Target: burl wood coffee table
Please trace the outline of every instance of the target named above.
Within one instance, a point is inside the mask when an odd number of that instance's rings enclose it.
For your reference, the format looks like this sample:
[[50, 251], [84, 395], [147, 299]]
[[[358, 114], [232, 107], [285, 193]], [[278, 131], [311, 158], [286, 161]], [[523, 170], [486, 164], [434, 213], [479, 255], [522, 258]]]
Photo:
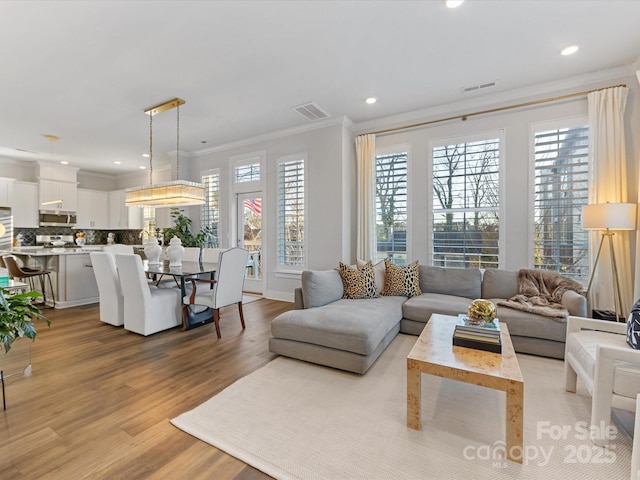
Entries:
[[507, 459], [522, 464], [523, 430], [523, 403], [524, 383], [520, 369], [506, 325], [501, 323], [501, 332], [502, 354], [452, 345], [452, 337], [458, 317], [433, 314], [407, 358], [407, 426], [417, 430], [421, 429], [421, 374], [423, 373], [473, 384], [506, 392], [506, 439]]

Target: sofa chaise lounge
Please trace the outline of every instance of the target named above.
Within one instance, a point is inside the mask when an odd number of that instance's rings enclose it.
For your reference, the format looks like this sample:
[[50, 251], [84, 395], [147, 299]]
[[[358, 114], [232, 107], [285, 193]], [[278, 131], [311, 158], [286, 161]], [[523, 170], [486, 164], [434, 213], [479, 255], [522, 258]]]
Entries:
[[[456, 315], [466, 312], [471, 302], [477, 298], [489, 299], [498, 305], [498, 316], [501, 322], [508, 325], [514, 347], [517, 352], [563, 359], [565, 350], [566, 322], [499, 305], [497, 302], [508, 299], [518, 293], [518, 272], [499, 269], [459, 269], [424, 266], [419, 267], [419, 283], [422, 294], [409, 298], [401, 296], [385, 296], [363, 299], [343, 299], [343, 282], [337, 270], [305, 271], [302, 275], [302, 286], [295, 291], [295, 309], [282, 314], [272, 321], [269, 348], [271, 352], [306, 361], [362, 374], [366, 372], [398, 333], [419, 335], [433, 313]], [[587, 305], [585, 297], [570, 290], [563, 293], [562, 302], [571, 316], [586, 316]]]

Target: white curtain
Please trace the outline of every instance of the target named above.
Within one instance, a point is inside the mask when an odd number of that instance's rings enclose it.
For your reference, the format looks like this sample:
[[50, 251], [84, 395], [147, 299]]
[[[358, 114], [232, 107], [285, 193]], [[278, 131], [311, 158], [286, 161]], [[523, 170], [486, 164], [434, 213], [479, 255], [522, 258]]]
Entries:
[[359, 135], [356, 140], [357, 174], [358, 193], [357, 212], [357, 258], [365, 260], [374, 260], [375, 252], [375, 226], [376, 222], [375, 201], [375, 134]]
[[[626, 203], [628, 199], [624, 114], [628, 91], [627, 87], [614, 87], [593, 92], [588, 95], [590, 160], [591, 167], [589, 183], [589, 196], [588, 203]], [[631, 253], [629, 235], [628, 231], [615, 231], [613, 238], [623, 309], [622, 314], [626, 317], [630, 310], [633, 300]], [[593, 308], [605, 310], [614, 310], [614, 281], [612, 277], [609, 250], [605, 244], [595, 273], [591, 299]], [[590, 236], [591, 265], [593, 266], [598, 245], [600, 241], [601, 232], [594, 231]]]

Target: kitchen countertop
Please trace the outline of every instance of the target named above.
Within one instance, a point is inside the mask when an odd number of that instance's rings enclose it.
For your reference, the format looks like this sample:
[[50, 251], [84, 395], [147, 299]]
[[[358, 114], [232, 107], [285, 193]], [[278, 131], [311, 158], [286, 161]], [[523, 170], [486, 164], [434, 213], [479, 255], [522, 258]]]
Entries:
[[47, 248], [29, 247], [13, 247], [10, 251], [6, 250], [2, 253], [8, 253], [16, 255], [28, 255], [33, 257], [44, 256], [67, 255], [86, 254], [92, 251], [101, 251], [104, 246], [92, 245], [86, 245], [86, 246], [74, 248], [66, 248], [62, 247], [58, 248], [52, 247], [54, 248], [45, 247]]
[[[95, 251], [102, 251], [106, 245], [87, 245], [80, 247], [48, 247], [34, 246], [14, 247], [10, 250], [4, 250], [1, 252], [5, 254], [24, 255], [28, 255], [34, 257], [38, 257], [62, 255], [69, 255], [86, 254]], [[142, 245], [131, 245], [137, 250], [145, 247]]]

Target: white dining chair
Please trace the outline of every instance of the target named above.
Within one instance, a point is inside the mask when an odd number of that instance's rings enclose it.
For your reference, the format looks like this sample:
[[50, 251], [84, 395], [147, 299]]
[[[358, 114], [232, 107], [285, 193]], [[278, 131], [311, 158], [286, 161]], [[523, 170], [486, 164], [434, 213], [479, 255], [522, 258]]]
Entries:
[[114, 254], [118, 253], [123, 254], [134, 254], [134, 249], [132, 245], [118, 244], [113, 244], [111, 245], [105, 245], [102, 251]]
[[116, 326], [122, 326], [124, 323], [124, 301], [114, 255], [106, 252], [90, 252], [90, 257], [99, 292], [99, 301], [100, 321]]
[[[219, 324], [220, 316], [220, 308], [237, 303], [242, 327], [245, 330], [245, 325], [242, 306], [244, 279], [249, 252], [241, 248], [233, 248], [220, 253], [217, 272], [215, 280], [199, 279], [190, 279], [193, 286], [191, 293], [183, 298], [183, 314], [185, 325], [187, 321], [186, 317], [189, 313], [189, 309], [194, 309], [197, 313], [205, 306], [212, 309], [213, 320], [218, 338], [222, 338]], [[198, 290], [196, 285], [201, 282], [209, 285], [214, 284], [212, 289], [202, 287]]]
[[191, 262], [197, 262], [199, 261], [200, 253], [200, 248], [198, 247], [184, 247], [184, 253], [182, 259], [182, 261]]
[[181, 295], [180, 290], [173, 288], [158, 288], [148, 285], [140, 255], [116, 254], [115, 258], [124, 299], [124, 328], [128, 330], [145, 336], [177, 326], [181, 324], [180, 299]]

